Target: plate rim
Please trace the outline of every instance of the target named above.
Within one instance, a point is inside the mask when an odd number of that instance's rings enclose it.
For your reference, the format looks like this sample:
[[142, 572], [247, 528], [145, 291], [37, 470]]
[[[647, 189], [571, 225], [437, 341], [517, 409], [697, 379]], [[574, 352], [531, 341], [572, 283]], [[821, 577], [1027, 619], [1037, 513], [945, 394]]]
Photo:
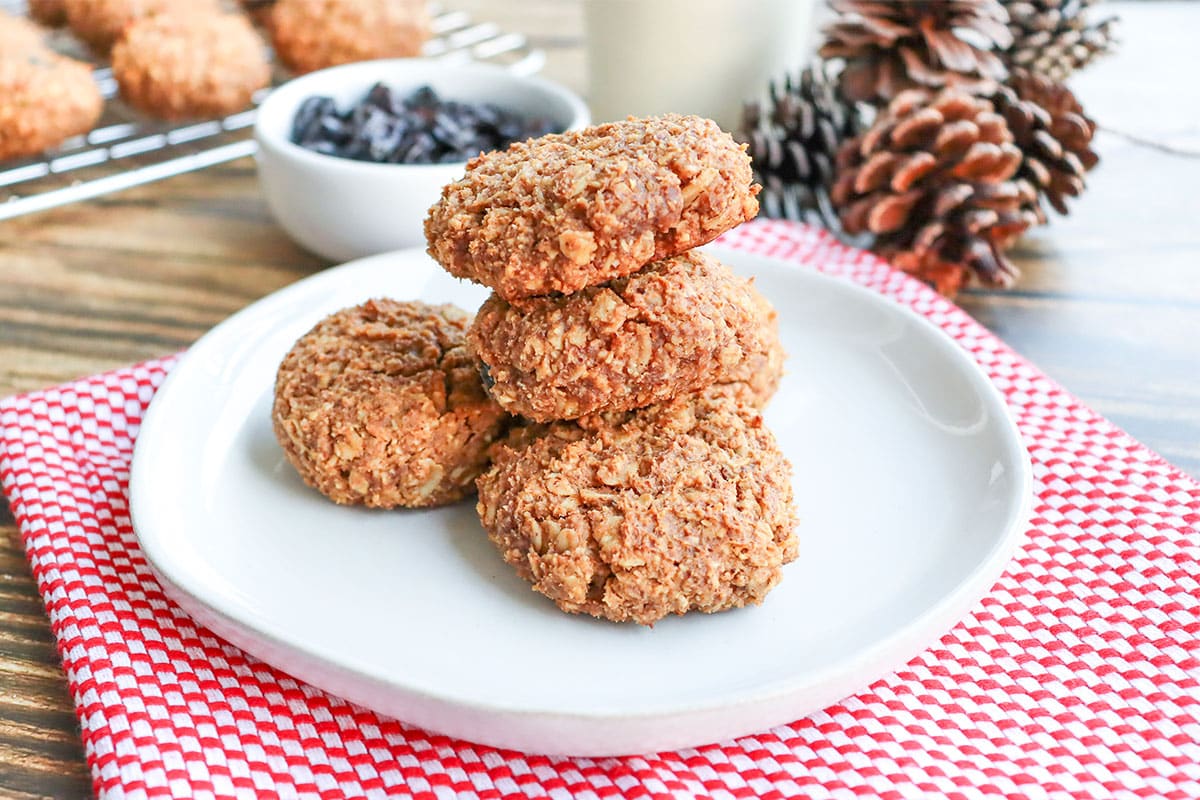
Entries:
[[[727, 692], [706, 701], [636, 708], [621, 707], [566, 710], [480, 701], [356, 669], [246, 620], [189, 578], [185, 569], [181, 581], [168, 553], [158, 547], [165, 539], [146, 534], [141, 497], [152, 497], [148, 451], [168, 402], [175, 383], [190, 362], [199, 361], [244, 319], [256, 317], [310, 295], [319, 295], [329, 285], [345, 286], [358, 273], [401, 258], [426, 257], [423, 248], [409, 248], [358, 259], [323, 270], [270, 293], [218, 323], [184, 352], [157, 390], [139, 425], [130, 467], [129, 510], [133, 531], [144, 558], [168, 597], [200, 624], [267, 664], [347, 700], [371, 706], [351, 693], [322, 686], [327, 675], [347, 674], [411, 699], [469, 712], [528, 718], [539, 717], [588, 723], [650, 720], [767, 705], [828, 684], [830, 676], [856, 674], [849, 692], [858, 691], [916, 657], [944, 635], [996, 584], [1024, 536], [1032, 513], [1032, 463], [1010, 409], [988, 375], [959, 343], [928, 319], [893, 299], [843, 276], [826, 274], [812, 265], [713, 244], [704, 248], [717, 257], [740, 262], [738, 269], [755, 273], [754, 262], [832, 286], [888, 313], [897, 313], [926, 332], [955, 366], [964, 370], [1005, 433], [1002, 440], [1018, 473], [1019, 501], [1009, 501], [1002, 533], [980, 563], [919, 616], [874, 642], [854, 657], [813, 672]], [[836, 697], [822, 701], [820, 709], [848, 695], [841, 690]], [[281, 650], [290, 660], [285, 667], [277, 656]], [[471, 740], [468, 733], [446, 731]]]

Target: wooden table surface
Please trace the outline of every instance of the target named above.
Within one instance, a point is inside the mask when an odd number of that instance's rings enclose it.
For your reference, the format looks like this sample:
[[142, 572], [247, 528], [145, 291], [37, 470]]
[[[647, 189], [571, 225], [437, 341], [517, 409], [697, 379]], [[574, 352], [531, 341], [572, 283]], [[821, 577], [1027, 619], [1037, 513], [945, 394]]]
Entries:
[[[1200, 63], [1192, 37], [1200, 25], [1200, 6], [1159, 2], [1111, 4], [1124, 19], [1122, 52], [1079, 76], [1074, 85], [1088, 110], [1105, 128], [1096, 141], [1103, 160], [1070, 216], [1025, 238], [1015, 256], [1025, 276], [1013, 292], [968, 292], [960, 302], [974, 316], [1081, 398], [1182, 468], [1200, 477], [1200, 157]], [[227, 315], [270, 292], [329, 265], [297, 247], [273, 224], [256, 185], [253, 162], [245, 160], [106, 198], [0, 224], [0, 397], [181, 350]], [[48, 624], [8, 508], [0, 502], [0, 798], [85, 798], [91, 789], [76, 722]], [[529, 34], [549, 54], [545, 74], [583, 92], [585, 83], [580, 0], [446, 0], [445, 5]]]

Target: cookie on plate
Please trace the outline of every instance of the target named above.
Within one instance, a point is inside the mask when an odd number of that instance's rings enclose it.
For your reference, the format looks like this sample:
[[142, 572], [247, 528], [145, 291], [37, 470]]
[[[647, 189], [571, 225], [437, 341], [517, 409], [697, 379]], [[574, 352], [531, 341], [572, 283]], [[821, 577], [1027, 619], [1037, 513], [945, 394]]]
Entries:
[[465, 347], [465, 332], [471, 317], [453, 306], [378, 299], [331, 314], [300, 338], [284, 359], [277, 373], [273, 411], [274, 431], [286, 455], [305, 482], [338, 503], [382, 508], [435, 506], [453, 502], [473, 492], [475, 478], [488, 465], [488, 449], [504, 432], [509, 418], [483, 391], [476, 362]]
[[296, 73], [304, 73], [340, 64], [374, 59], [418, 56], [430, 35], [431, 21], [426, 0], [278, 0], [271, 10], [269, 26], [276, 54], [288, 69]]
[[492, 467], [479, 478], [477, 510], [490, 540], [521, 577], [567, 612], [650, 625], [667, 615], [698, 611], [709, 613], [761, 602], [782, 577], [781, 567], [798, 556], [789, 464], [760, 418], [729, 399], [700, 393], [633, 412], [523, 428], [494, 450]]
[[744, 148], [709, 119], [672, 114], [667, 116], [622, 121], [516, 143], [506, 150], [487, 153], [469, 161], [463, 178], [446, 186], [424, 223], [429, 252], [451, 274], [485, 284], [506, 300], [553, 293], [569, 293], [636, 272], [645, 265], [695, 248], [756, 215], [758, 207], [750, 162]]
[[758, 410], [764, 409], [777, 390], [784, 371], [784, 365], [787, 355], [780, 338], [777, 311], [752, 285], [749, 289], [752, 298], [754, 313], [754, 323], [742, 332], [744, 359], [718, 378], [717, 382], [701, 391], [712, 397], [723, 395]]
[[243, 15], [215, 12], [197, 12], [149, 16], [131, 23], [112, 51], [112, 68], [123, 99], [132, 106], [150, 115], [169, 120], [193, 117], [221, 116], [247, 108], [255, 91], [269, 85], [270, 73], [265, 46]]
[[67, 23], [73, 33], [97, 52], [103, 54], [108, 52], [129, 24], [144, 17], [162, 14], [179, 13], [202, 9], [214, 9], [218, 7], [217, 0], [64, 0]]
[[526, 298], [508, 302], [494, 293], [483, 303], [469, 332], [470, 347], [482, 362], [489, 393], [508, 411], [538, 421], [575, 418], [594, 412], [628, 410], [690, 392], [722, 379], [754, 349], [762, 348], [756, 339], [762, 320], [748, 280], [738, 277], [717, 260], [697, 250], [657, 262], [641, 272], [572, 294]]
[[22, 54], [0, 58], [0, 159], [32, 155], [60, 144], [69, 137], [86, 133], [94, 127], [102, 112], [103, 101], [89, 65], [53, 53], [45, 49], [35, 49]]

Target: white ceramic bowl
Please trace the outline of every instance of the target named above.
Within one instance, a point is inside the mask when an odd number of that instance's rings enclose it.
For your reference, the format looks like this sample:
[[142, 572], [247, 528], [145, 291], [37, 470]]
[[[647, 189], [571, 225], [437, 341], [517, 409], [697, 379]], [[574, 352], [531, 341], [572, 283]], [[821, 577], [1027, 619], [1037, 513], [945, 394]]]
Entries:
[[428, 84], [444, 99], [490, 103], [525, 115], [548, 117], [564, 129], [584, 128], [590, 119], [587, 107], [576, 95], [556, 84], [538, 77], [522, 76], [498, 66], [479, 63], [455, 64], [429, 59], [397, 59], [354, 63], [315, 72], [289, 81], [273, 91], [259, 107], [255, 129], [259, 180], [277, 222], [302, 246], [331, 260], [343, 261], [387, 251], [424, 244], [423, 220], [444, 186], [462, 175], [464, 163], [427, 165], [378, 164], [319, 154], [290, 142], [292, 119], [304, 99], [316, 95], [332, 96], [342, 110], [362, 99], [373, 84], [381, 81], [403, 94]]

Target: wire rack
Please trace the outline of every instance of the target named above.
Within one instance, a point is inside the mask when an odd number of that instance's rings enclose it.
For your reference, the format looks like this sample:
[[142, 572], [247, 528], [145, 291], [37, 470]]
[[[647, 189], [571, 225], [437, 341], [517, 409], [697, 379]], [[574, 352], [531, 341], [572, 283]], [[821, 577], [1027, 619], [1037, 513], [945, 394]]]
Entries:
[[[110, 69], [96, 60], [65, 32], [54, 32], [49, 41], [56, 50], [95, 64], [94, 77], [107, 104], [96, 128], [36, 157], [0, 162], [0, 221], [92, 198], [251, 155], [258, 149], [250, 134], [256, 115], [255, 107], [220, 119], [193, 120], [184, 124], [157, 122], [128, 108], [117, 96], [117, 86]], [[499, 30], [494, 24], [474, 22], [467, 13], [433, 7], [432, 37], [423, 50], [426, 57], [455, 61], [478, 60], [502, 64], [523, 75], [539, 71], [544, 63], [544, 52], [530, 47], [524, 35]], [[17, 15], [26, 11], [24, 0], [0, 0], [0, 8]], [[267, 95], [265, 89], [252, 100], [255, 106]], [[275, 84], [287, 77], [277, 68]]]

